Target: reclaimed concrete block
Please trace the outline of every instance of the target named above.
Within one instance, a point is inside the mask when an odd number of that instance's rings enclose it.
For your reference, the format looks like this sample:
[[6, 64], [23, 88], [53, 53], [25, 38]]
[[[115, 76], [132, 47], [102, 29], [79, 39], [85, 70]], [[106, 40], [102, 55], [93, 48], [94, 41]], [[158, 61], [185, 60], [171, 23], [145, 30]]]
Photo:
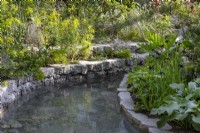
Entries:
[[120, 87], [123, 88], [127, 88], [127, 86], [126, 82], [128, 79], [128, 74], [126, 74], [120, 84]]
[[120, 99], [120, 104], [122, 107], [123, 108], [129, 110], [134, 110], [134, 106], [133, 108], [134, 104], [129, 92], [120, 92], [119, 94], [118, 92], [119, 101]]
[[[147, 128], [147, 131], [149, 127], [152, 127], [157, 128], [157, 122], [160, 120], [155, 118], [150, 118], [146, 117], [148, 118], [140, 119], [141, 121], [140, 128], [146, 130]], [[165, 124], [165, 126], [159, 129], [166, 130], [171, 130], [172, 128], [169, 124]]]
[[148, 131], [150, 133], [174, 133], [170, 131], [166, 131], [155, 128], [149, 128]]
[[128, 89], [126, 88], [118, 88], [117, 91], [120, 92], [128, 92]]

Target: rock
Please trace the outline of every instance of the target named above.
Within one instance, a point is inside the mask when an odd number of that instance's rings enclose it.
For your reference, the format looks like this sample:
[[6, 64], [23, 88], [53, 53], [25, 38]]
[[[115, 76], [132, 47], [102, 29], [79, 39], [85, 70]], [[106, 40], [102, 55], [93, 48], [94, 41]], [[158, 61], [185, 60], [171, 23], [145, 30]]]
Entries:
[[120, 104], [124, 109], [129, 110], [134, 110], [134, 109], [133, 105], [134, 107], [133, 101], [131, 97], [129, 92], [120, 92], [118, 95], [118, 96], [120, 100]]
[[25, 77], [22, 77], [18, 78], [18, 84], [19, 86], [25, 83], [26, 82], [26, 78]]
[[98, 63], [93, 66], [93, 70], [91, 71], [98, 72], [103, 70], [103, 63]]
[[150, 133], [174, 133], [170, 131], [165, 131], [155, 128], [149, 128], [148, 131]]
[[54, 78], [52, 77], [48, 78], [46, 78], [44, 79], [45, 85], [54, 84]]
[[10, 92], [18, 90], [17, 89], [17, 84], [16, 80], [7, 80], [4, 82], [8, 82], [8, 86], [7, 91]]
[[105, 72], [105, 70], [109, 70], [111, 67], [111, 65], [109, 61], [103, 61], [102, 65], [103, 63], [103, 68], [102, 68]]
[[120, 92], [127, 92], [129, 90], [126, 88], [118, 88], [117, 91]]
[[19, 121], [13, 120], [9, 120], [8, 124], [9, 124], [11, 128], [21, 128], [22, 126], [23, 125], [18, 122]]
[[5, 92], [2, 97], [1, 99], [1, 103], [4, 104], [8, 104], [13, 102], [14, 101], [16, 97], [13, 93]]
[[53, 76], [55, 72], [54, 68], [50, 67], [42, 67], [41, 69], [45, 76], [46, 77], [52, 77]]
[[10, 125], [4, 124], [6, 125], [1, 125], [1, 128], [6, 129], [10, 128]]
[[77, 74], [81, 74], [82, 73], [82, 69], [83, 65], [79, 64], [72, 64], [74, 65], [70, 65], [70, 69], [71, 73], [75, 74], [73, 75]]
[[64, 74], [65, 70], [65, 65], [61, 64], [51, 64], [53, 65], [49, 65], [53, 68], [54, 68], [54, 73], [55, 75], [59, 75]]
[[125, 62], [127, 66], [132, 66], [136, 65], [136, 63], [135, 58], [129, 58], [128, 60], [127, 58]]
[[95, 78], [95, 74], [93, 73], [89, 73], [91, 74], [87, 74], [87, 79], [90, 79], [88, 80], [93, 79]]
[[63, 73], [65, 74], [69, 74], [71, 71], [71, 69], [69, 65], [66, 65], [64, 68]]
[[128, 79], [128, 74], [126, 74], [120, 84], [121, 89], [122, 88], [126, 88], [127, 87], [126, 82]]
[[0, 89], [1, 91], [6, 92], [8, 88], [9, 87], [7, 87], [3, 86], [5, 87], [0, 87]]
[[88, 69], [86, 65], [83, 65], [82, 68], [82, 74], [85, 75], [87, 74], [88, 70]]

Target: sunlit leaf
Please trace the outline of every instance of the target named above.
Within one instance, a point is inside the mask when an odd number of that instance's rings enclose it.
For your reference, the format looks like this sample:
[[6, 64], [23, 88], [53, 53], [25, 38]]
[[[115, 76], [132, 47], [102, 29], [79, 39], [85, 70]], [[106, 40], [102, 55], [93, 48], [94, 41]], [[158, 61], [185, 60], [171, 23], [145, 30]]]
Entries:
[[173, 83], [169, 85], [171, 86], [170, 87], [173, 89], [180, 89], [180, 90], [184, 89], [184, 84], [181, 84]]

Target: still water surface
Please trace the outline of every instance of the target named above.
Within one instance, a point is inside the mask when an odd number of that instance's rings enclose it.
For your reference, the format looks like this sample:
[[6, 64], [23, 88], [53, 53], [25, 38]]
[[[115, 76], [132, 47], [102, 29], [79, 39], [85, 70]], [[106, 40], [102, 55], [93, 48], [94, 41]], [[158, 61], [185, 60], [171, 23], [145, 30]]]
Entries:
[[122, 114], [119, 109], [119, 106], [117, 100], [117, 96], [116, 89], [123, 77], [122, 76], [115, 76], [102, 80], [98, 80], [94, 82], [87, 83], [63, 84], [48, 93], [38, 94], [31, 99], [27, 101], [22, 104], [16, 104], [12, 106], [19, 106], [14, 109], [10, 109], [4, 121], [13, 120], [18, 122], [23, 125], [21, 128], [5, 129], [4, 130], [5, 133], [138, 133], [135, 128], [133, 128], [127, 120]]

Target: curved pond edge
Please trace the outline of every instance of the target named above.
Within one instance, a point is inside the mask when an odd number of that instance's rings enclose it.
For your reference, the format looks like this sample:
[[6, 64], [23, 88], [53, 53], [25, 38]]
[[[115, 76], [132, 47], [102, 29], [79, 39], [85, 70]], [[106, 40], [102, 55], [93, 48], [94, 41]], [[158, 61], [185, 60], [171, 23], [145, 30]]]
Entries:
[[131, 97], [130, 93], [127, 88], [126, 82], [128, 78], [128, 74], [126, 74], [120, 84], [119, 88], [117, 89], [118, 95], [119, 103], [121, 107], [121, 109], [127, 117], [131, 123], [138, 127], [141, 131], [141, 132], [154, 133], [174, 133], [171, 131], [169, 131], [173, 128], [168, 124], [161, 128], [157, 128], [157, 124], [156, 123], [160, 120], [157, 118], [149, 118], [147, 115], [140, 113], [135, 112], [134, 106], [134, 102]]
[[121, 59], [109, 59], [102, 61], [80, 61], [80, 64], [72, 64], [68, 65], [60, 64], [53, 64], [48, 66], [50, 67], [43, 67], [40, 69], [44, 72], [45, 76], [46, 77], [42, 80], [34, 80], [33, 76], [22, 77], [15, 79], [7, 80], [3, 81], [7, 83], [7, 85], [5, 86], [0, 86], [0, 118], [3, 118], [4, 112], [4, 110], [8, 108], [8, 106], [16, 100], [21, 96], [28, 94], [37, 89], [42, 88], [42, 86], [53, 85], [59, 83], [77, 81], [100, 79], [105, 76], [109, 74], [114, 74], [120, 72], [127, 72], [132, 69], [138, 64], [140, 64], [144, 61], [145, 55], [143, 56], [139, 56], [135, 58]]

